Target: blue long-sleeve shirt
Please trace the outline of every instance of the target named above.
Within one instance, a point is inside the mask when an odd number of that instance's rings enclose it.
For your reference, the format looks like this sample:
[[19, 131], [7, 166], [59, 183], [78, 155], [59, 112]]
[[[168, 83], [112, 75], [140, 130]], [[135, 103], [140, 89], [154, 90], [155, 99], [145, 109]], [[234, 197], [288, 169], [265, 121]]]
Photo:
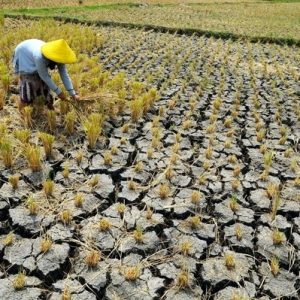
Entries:
[[[43, 55], [41, 51], [41, 46], [46, 43], [42, 40], [36, 39], [30, 39], [22, 42], [15, 48], [12, 59], [13, 63], [14, 71], [14, 75], [18, 75], [31, 74], [37, 73], [40, 77], [48, 86], [48, 87], [58, 95], [63, 91], [55, 84], [50, 75], [48, 71], [48, 65], [50, 61]], [[75, 92], [65, 64], [58, 63], [57, 65], [60, 76], [63, 83], [66, 89], [72, 97], [75, 93]]]

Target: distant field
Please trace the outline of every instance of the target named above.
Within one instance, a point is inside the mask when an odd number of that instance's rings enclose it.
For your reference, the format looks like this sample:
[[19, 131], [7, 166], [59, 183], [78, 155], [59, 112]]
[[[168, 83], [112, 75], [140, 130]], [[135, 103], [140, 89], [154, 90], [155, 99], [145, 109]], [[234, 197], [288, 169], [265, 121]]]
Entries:
[[[1, 18], [0, 23], [1, 38], [0, 57], [0, 261], [0, 299], [36, 299], [121, 300], [241, 299], [271, 299], [298, 300], [299, 291], [300, 235], [300, 105], [300, 56], [299, 47], [264, 43], [252, 43], [245, 39], [236, 40], [112, 26], [97, 26], [49, 19]], [[75, 88], [83, 101], [77, 102], [55, 102], [55, 110], [50, 112], [42, 107], [43, 97], [21, 115], [17, 106], [19, 97], [18, 80], [11, 75], [10, 58], [15, 47], [20, 41], [34, 37], [48, 41], [61, 38], [67, 39], [79, 59], [67, 67]], [[58, 71], [52, 71], [52, 79], [63, 88]], [[132, 10], [134, 18], [148, 10]], [[97, 14], [113, 18], [108, 9]]]
[[63, 1], [55, 0], [51, 1], [43, 0], [42, 1], [36, 0], [27, 0], [23, 1], [13, 0], [0, 0], [0, 9], [15, 9], [26, 8], [49, 7], [73, 6], [92, 5], [112, 4], [127, 3], [132, 3], [141, 4], [139, 3], [155, 4], [178, 3], [176, 4], [185, 3], [214, 3], [219, 2], [217, 3], [228, 2], [258, 2], [254, 0], [222, 0], [218, 1], [210, 0], [190, 0], [186, 1], [176, 0], [134, 0], [128, 1], [130, 0], [110, 0], [106, 1], [88, 0], [61, 0]]
[[[97, 21], [111, 23], [118, 23], [142, 26], [161, 27], [169, 29], [199, 31], [200, 34], [208, 33], [217, 37], [262, 38], [266, 38], [272, 41], [278, 39], [283, 43], [290, 42], [300, 44], [300, 3], [295, 1], [287, 3], [259, 2], [253, 2], [238, 1], [234, 3], [229, 3], [230, 1], [222, 1], [217, 3], [211, 0], [196, 4], [195, 0], [189, 1], [190, 4], [183, 4], [182, 1], [133, 1], [129, 3], [124, 1], [104, 1], [84, 0], [79, 5], [79, 0], [59, 1], [26, 1], [21, 4], [17, 1], [2, 1], [3, 12], [10, 15], [15, 14], [39, 16], [74, 18], [84, 21]], [[133, 3], [149, 3], [148, 7], [140, 7]], [[19, 8], [16, 10], [10, 10], [14, 8]], [[158, 2], [163, 5], [157, 5]]]

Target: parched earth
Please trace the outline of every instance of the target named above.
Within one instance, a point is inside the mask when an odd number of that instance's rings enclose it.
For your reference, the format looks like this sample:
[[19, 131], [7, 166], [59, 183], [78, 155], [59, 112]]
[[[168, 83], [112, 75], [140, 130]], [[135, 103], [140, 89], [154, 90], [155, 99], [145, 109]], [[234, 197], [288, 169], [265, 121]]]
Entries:
[[[148, 113], [133, 123], [127, 109], [114, 118], [106, 118], [104, 125], [105, 134], [99, 140], [94, 151], [89, 150], [82, 126], [77, 123], [77, 131], [71, 136], [67, 134], [61, 116], [57, 116], [53, 157], [43, 161], [43, 171], [32, 172], [22, 157], [17, 158], [11, 170], [5, 168], [1, 161], [0, 206], [0, 299], [18, 299], [108, 299], [299, 299], [300, 279], [300, 217], [299, 146], [300, 128], [299, 99], [300, 95], [299, 76], [300, 54], [299, 48], [275, 45], [253, 44], [242, 41], [216, 40], [212, 38], [113, 28], [100, 28], [108, 36], [100, 57], [104, 70], [110, 70], [112, 75], [124, 72], [128, 81], [134, 79], [156, 88], [160, 96]], [[1, 120], [15, 119], [8, 125], [10, 130], [18, 120], [16, 103], [8, 101], [1, 113]], [[54, 192], [51, 196], [45, 196], [42, 185], [49, 173], [55, 183]], [[39, 144], [37, 128], [46, 125], [40, 121], [32, 131], [30, 142]], [[19, 187], [13, 190], [8, 177], [16, 173], [20, 175]], [[27, 201], [31, 196], [38, 205], [36, 214], [30, 214]], [[53, 241], [49, 250], [44, 252], [41, 245], [44, 240]], [[22, 278], [21, 274], [25, 275], [25, 286], [16, 290], [16, 283]], [[75, 205], [74, 198], [81, 193], [84, 200], [81, 205]], [[70, 212], [69, 221], [61, 217], [64, 212]], [[67, 165], [70, 171], [68, 177], [63, 172]], [[83, 154], [82, 161], [77, 160], [79, 151]], [[110, 153], [110, 161], [105, 160]]]

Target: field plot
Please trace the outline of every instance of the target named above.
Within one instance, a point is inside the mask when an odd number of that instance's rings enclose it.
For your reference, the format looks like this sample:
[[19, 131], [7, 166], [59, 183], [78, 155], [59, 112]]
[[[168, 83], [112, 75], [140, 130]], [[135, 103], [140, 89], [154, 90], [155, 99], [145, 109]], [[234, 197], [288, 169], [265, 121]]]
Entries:
[[[0, 137], [1, 173], [0, 196], [0, 252], [2, 264], [0, 271], [0, 297], [4, 299], [269, 299], [298, 299], [300, 284], [300, 192], [299, 145], [300, 130], [299, 81], [300, 52], [298, 47], [237, 41], [110, 27], [88, 27], [78, 24], [65, 24], [48, 20], [38, 22], [5, 18], [2, 30], [5, 34], [2, 40], [0, 65], [1, 85]], [[9, 57], [15, 45], [23, 39], [34, 37], [46, 40], [57, 39], [63, 35], [78, 55], [78, 63], [67, 66], [75, 87], [82, 97], [81, 104], [56, 101], [54, 114], [37, 105], [21, 117], [17, 107], [17, 80], [9, 76]], [[55, 71], [52, 79], [58, 80]]]
[[277, 3], [273, 4], [267, 3], [227, 3], [209, 4], [205, 3], [200, 5], [185, 5], [153, 6], [148, 8], [130, 7], [126, 7], [120, 10], [113, 9], [81, 11], [81, 12], [74, 14], [80, 18], [95, 20], [110, 21], [125, 23], [158, 26], [169, 28], [188, 29], [194, 29], [219, 33], [230, 33], [241, 36], [254, 37], [262, 37], [294, 39], [300, 40], [299, 27], [300, 29], [300, 3]]
[[[185, 2], [178, 0], [147, 0], [149, 1], [141, 0], [142, 1], [136, 0], [129, 1], [127, 0], [54, 0], [50, 2], [47, 0], [25, 0], [21, 2], [17, 0], [0, 0], [0, 9], [22, 9], [27, 8], [25, 9], [36, 8], [43, 8], [47, 7], [51, 8], [56, 7], [66, 7], [73, 6], [71, 7], [81, 6], [79, 7], [86, 6], [104, 5], [110, 4], [108, 5], [115, 4], [128, 4], [130, 1], [130, 4], [138, 4], [136, 5], [143, 4], [151, 5], [162, 4], [181, 4]], [[218, 3], [227, 2], [227, 3], [232, 2], [239, 3], [244, 2], [258, 2], [254, 0], [222, 0]], [[189, 4], [194, 3], [214, 3], [214, 0], [189, 0], [188, 2]]]
[[[201, 34], [212, 35], [216, 37], [237, 38], [246, 37], [255, 41], [258, 39], [264, 39], [268, 41], [272, 41], [281, 39], [282, 43], [292, 43], [300, 45], [300, 2], [284, 3], [248, 2], [246, 3], [238, 1], [235, 3], [222, 2], [218, 3], [187, 3], [158, 4], [152, 3], [145, 6], [141, 4], [127, 3], [119, 4], [113, 3], [107, 4], [93, 3], [97, 6], [89, 6], [84, 1], [84, 5], [71, 5], [69, 0], [55, 8], [43, 8], [42, 2], [34, 9], [27, 9], [33, 7], [34, 2], [28, 7], [3, 7], [4, 11], [10, 15], [25, 15], [51, 17], [66, 18], [73, 18], [85, 22], [98, 22], [108, 23], [112, 25], [117, 24], [132, 26], [159, 28], [163, 28], [164, 31], [169, 30], [175, 30], [187, 32], [200, 32]], [[17, 10], [7, 10], [14, 8]], [[52, 2], [47, 5], [52, 5]]]

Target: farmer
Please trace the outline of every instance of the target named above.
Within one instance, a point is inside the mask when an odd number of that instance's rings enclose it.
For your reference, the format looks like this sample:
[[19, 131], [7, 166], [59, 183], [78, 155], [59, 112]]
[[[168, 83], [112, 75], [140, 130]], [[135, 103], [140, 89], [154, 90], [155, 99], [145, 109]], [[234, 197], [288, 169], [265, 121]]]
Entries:
[[14, 75], [20, 75], [20, 100], [19, 109], [21, 110], [26, 106], [33, 103], [36, 98], [40, 96], [45, 96], [45, 105], [52, 110], [54, 109], [53, 104], [54, 100], [50, 90], [54, 91], [61, 100], [67, 100], [67, 96], [62, 91], [53, 81], [50, 76], [48, 69], [53, 70], [57, 66], [63, 84], [73, 100], [80, 100], [74, 89], [65, 64], [74, 63], [76, 60], [76, 56], [65, 40], [62, 39], [49, 42], [45, 42], [37, 39], [30, 39], [22, 42], [15, 48], [12, 59], [14, 70]]

